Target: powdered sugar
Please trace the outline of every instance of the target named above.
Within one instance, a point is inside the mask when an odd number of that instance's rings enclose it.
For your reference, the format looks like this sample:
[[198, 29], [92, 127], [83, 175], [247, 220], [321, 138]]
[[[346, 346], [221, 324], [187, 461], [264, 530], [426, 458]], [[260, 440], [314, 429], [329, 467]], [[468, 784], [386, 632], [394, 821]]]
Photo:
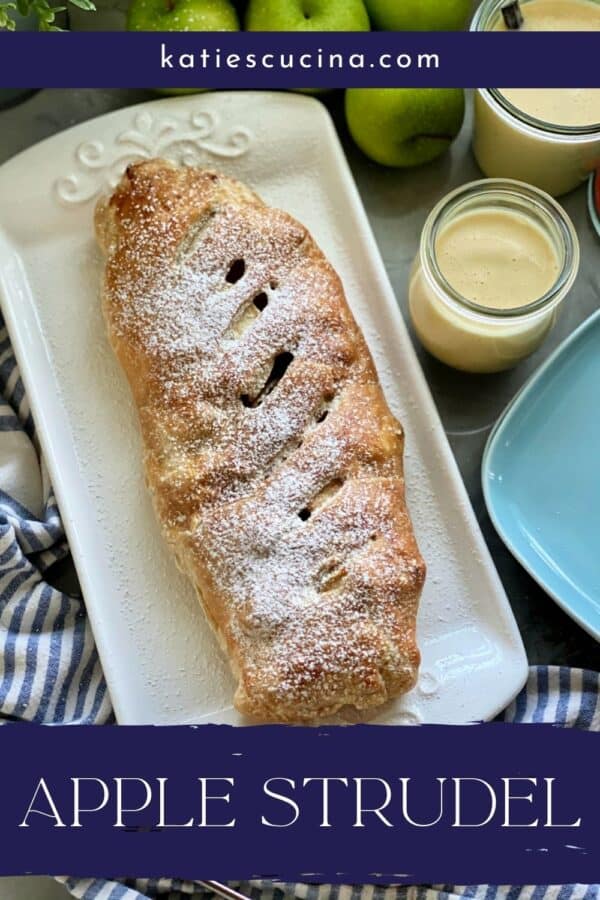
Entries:
[[[106, 311], [113, 336], [138, 400], [148, 455], [147, 468], [159, 515], [187, 570], [200, 584], [209, 616], [217, 622], [243, 678], [237, 700], [246, 711], [282, 718], [303, 718], [350, 703], [370, 704], [412, 684], [415, 669], [414, 620], [423, 571], [404, 505], [399, 431], [385, 406], [366, 347], [343, 300], [339, 281], [303, 228], [286, 215], [267, 208], [234, 182], [204, 173], [195, 175], [150, 164], [136, 167], [125, 185], [118, 246], [109, 263]], [[257, 296], [267, 297], [250, 317], [244, 314]], [[277, 362], [284, 354], [286, 366], [278, 376]]]

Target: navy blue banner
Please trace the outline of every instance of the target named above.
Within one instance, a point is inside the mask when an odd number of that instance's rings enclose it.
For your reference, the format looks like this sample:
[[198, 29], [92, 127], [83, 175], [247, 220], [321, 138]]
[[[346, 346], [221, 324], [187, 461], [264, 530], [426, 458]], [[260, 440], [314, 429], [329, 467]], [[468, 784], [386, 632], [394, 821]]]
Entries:
[[206, 726], [173, 728], [129, 727], [57, 727], [10, 724], [0, 728], [0, 846], [0, 874], [45, 873], [84, 876], [162, 876], [222, 880], [267, 877], [293, 881], [444, 883], [596, 883], [600, 881], [599, 784], [600, 734], [542, 725], [501, 725], [394, 727], [360, 726], [319, 728]]
[[461, 32], [285, 33], [192, 33], [5, 33], [0, 33], [0, 87], [164, 87], [276, 89], [367, 86], [526, 87], [600, 87], [600, 33], [465, 33]]

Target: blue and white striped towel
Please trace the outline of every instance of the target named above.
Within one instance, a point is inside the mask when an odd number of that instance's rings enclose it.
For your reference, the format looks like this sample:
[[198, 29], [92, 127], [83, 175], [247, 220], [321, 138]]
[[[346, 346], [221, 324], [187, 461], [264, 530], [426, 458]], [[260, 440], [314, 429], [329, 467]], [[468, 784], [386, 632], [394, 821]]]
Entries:
[[[112, 709], [82, 598], [69, 596], [49, 585], [51, 566], [69, 553], [52, 489], [36, 441], [35, 428], [6, 331], [0, 321], [0, 717], [60, 724], [104, 723], [112, 720]], [[282, 884], [256, 881], [235, 886], [255, 900], [416, 900], [580, 900], [600, 900], [600, 885], [536, 886], [448, 886], [382, 887], [378, 886]], [[509, 721], [548, 721], [578, 728], [600, 730], [600, 674], [555, 667], [532, 668], [527, 685], [502, 717]], [[197, 884], [167, 878], [123, 880], [61, 878], [73, 896], [85, 900], [141, 900], [158, 897], [174, 900], [203, 892]]]

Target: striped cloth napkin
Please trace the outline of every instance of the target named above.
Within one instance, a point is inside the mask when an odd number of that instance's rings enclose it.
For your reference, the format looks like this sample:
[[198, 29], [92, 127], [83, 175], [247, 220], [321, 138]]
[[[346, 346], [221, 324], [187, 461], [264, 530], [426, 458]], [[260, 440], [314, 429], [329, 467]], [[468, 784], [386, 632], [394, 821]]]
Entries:
[[[113, 721], [110, 699], [81, 597], [68, 595], [52, 586], [52, 566], [69, 553], [52, 489], [36, 440], [35, 428], [6, 330], [0, 320], [0, 718], [61, 724], [102, 723]], [[600, 885], [528, 886], [409, 886], [276, 884], [270, 881], [255, 881], [232, 885], [255, 900], [454, 900], [600, 900]], [[600, 674], [559, 667], [538, 667], [531, 669], [527, 685], [501, 717], [508, 721], [554, 722], [571, 727], [600, 730]], [[59, 879], [78, 900], [142, 900], [159, 897], [165, 900], [179, 900], [204, 891], [199, 885], [167, 878], [126, 880], [64, 878]]]

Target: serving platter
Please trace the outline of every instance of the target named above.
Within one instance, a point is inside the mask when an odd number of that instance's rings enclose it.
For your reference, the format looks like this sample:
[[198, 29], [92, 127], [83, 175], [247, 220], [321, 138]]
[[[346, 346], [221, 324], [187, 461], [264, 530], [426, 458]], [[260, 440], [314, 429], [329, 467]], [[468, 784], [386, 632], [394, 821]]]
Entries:
[[15, 157], [0, 169], [0, 297], [51, 473], [119, 723], [171, 724], [202, 721], [244, 723], [231, 706], [234, 682], [185, 578], [180, 575], [162, 540], [142, 479], [140, 439], [128, 390], [106, 340], [99, 304], [101, 260], [94, 241], [92, 219], [95, 199], [114, 185], [126, 165], [136, 159], [162, 156], [184, 164], [206, 165], [243, 179], [272, 204], [285, 208], [308, 226], [341, 275], [351, 307], [367, 338], [389, 403], [405, 426], [407, 495], [419, 543], [429, 569], [417, 625], [423, 660], [418, 687], [382, 709], [370, 720], [383, 723], [464, 722], [490, 718], [510, 701], [526, 679], [526, 658], [512, 612], [484, 542], [398, 308], [350, 172], [328, 113], [316, 99], [293, 94], [233, 92], [167, 99], [121, 110], [61, 133]]
[[482, 465], [483, 491], [490, 516], [499, 534], [513, 554], [555, 601], [591, 635], [600, 641], [600, 561], [598, 546], [600, 528], [598, 466], [600, 451], [600, 417], [597, 411], [597, 397], [600, 380], [600, 314], [599, 310], [591, 316], [564, 341], [514, 398], [498, 421], [488, 441]]

